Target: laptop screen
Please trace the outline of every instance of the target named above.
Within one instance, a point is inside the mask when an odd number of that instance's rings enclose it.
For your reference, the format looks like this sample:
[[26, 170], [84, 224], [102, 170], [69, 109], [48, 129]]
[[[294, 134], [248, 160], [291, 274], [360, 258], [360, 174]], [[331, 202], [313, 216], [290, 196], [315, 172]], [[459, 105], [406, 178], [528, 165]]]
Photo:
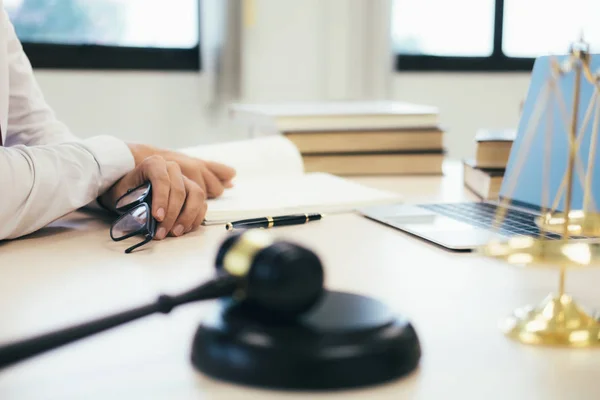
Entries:
[[[536, 59], [531, 76], [529, 88], [523, 107], [522, 113], [501, 188], [500, 196], [516, 204], [538, 209], [555, 206], [556, 210], [564, 210], [566, 191], [559, 191], [567, 171], [570, 131], [576, 75], [574, 69], [553, 79], [552, 61], [557, 60], [563, 65], [569, 56], [558, 56], [553, 58], [545, 56]], [[595, 99], [595, 88], [582, 72], [577, 123], [577, 136], [581, 141], [578, 157], [581, 161], [575, 164], [572, 191], [572, 209], [583, 209], [584, 188], [594, 122], [600, 123], [600, 115], [595, 119], [600, 110], [600, 100]], [[592, 157], [592, 176], [590, 209], [595, 211], [600, 199], [600, 148]], [[600, 72], [600, 55], [590, 55], [590, 70], [593, 74]], [[556, 204], [557, 194], [559, 200]]]

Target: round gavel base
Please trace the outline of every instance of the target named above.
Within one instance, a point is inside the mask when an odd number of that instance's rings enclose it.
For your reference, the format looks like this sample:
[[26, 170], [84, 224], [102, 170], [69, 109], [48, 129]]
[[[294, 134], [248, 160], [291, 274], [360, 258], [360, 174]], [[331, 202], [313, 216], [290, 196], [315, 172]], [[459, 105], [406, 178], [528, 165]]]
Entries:
[[198, 328], [192, 346], [192, 362], [195, 368], [210, 377], [238, 384], [284, 390], [329, 390], [353, 388], [383, 383], [405, 376], [417, 367], [421, 354], [420, 344], [416, 333], [409, 321], [395, 314], [385, 305], [374, 299], [353, 294], [340, 292], [326, 292], [320, 303], [311, 311], [298, 320], [285, 322], [244, 308], [233, 303], [218, 302], [212, 313]]

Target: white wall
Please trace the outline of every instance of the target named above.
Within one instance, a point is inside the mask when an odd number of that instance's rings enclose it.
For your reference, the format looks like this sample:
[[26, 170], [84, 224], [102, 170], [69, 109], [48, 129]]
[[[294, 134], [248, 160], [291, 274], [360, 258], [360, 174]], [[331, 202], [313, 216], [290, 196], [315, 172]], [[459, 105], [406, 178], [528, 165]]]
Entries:
[[[254, 6], [242, 19], [239, 64], [235, 70], [239, 77], [239, 94], [241, 100], [256, 101], [315, 100], [372, 97], [391, 98], [440, 106], [442, 123], [447, 130], [446, 145], [449, 156], [458, 158], [472, 155], [475, 130], [484, 127], [513, 127], [518, 121], [519, 104], [527, 90], [528, 74], [432, 73], [397, 73], [391, 70], [393, 60], [385, 56], [387, 26], [382, 21], [390, 15], [386, 10], [388, 0], [256, 0], [242, 4]], [[223, 122], [223, 112], [216, 119], [207, 109], [210, 86], [205, 76], [195, 73], [169, 73], [46, 71], [35, 71], [49, 102], [74, 131], [84, 137], [108, 132], [127, 140], [148, 142], [157, 145], [175, 148], [210, 141], [239, 138], [241, 133]]]
[[253, 101], [318, 100], [369, 98], [390, 98], [434, 105], [440, 107], [442, 123], [447, 132], [445, 144], [450, 157], [459, 158], [471, 156], [474, 150], [473, 138], [477, 129], [515, 127], [518, 122], [520, 103], [527, 92], [529, 73], [398, 73], [393, 70], [394, 60], [388, 49], [391, 45], [389, 35], [389, 0], [307, 0], [303, 1], [285, 0], [254, 0], [254, 22], [243, 28], [243, 44], [241, 93], [244, 100]]
[[461, 158], [473, 155], [474, 149], [473, 135], [479, 128], [517, 128], [520, 104], [526, 95], [529, 83], [529, 73], [395, 73], [393, 81], [393, 98], [438, 106], [440, 108], [442, 125], [446, 131], [445, 143], [450, 157]]
[[207, 103], [204, 79], [196, 73], [97, 72], [40, 70], [34, 72], [47, 100], [57, 113], [58, 117], [67, 123], [74, 133], [83, 137], [106, 133], [114, 135], [130, 141], [140, 141], [166, 147], [178, 147], [187, 146], [204, 141], [215, 141], [218, 137], [219, 133], [210, 119], [210, 113], [204, 111]]
[[323, 39], [324, 20], [322, 0], [306, 0], [290, 2], [289, 0], [258, 0], [250, 3], [254, 9], [245, 13], [252, 13], [253, 18], [243, 21], [242, 42], [240, 97], [242, 101], [255, 102], [319, 100], [324, 97], [324, 87], [325, 43]]
[[[36, 75], [49, 103], [76, 134], [86, 137], [103, 133], [109, 133], [130, 141], [140, 141], [173, 148], [193, 145], [199, 143], [238, 138], [240, 133], [224, 123], [222, 118], [215, 120], [211, 113], [206, 111], [207, 103], [202, 77], [194, 73], [141, 73], [54, 71], [36, 71]], [[472, 154], [474, 148], [472, 139], [477, 129], [484, 127], [498, 128], [513, 127], [517, 124], [519, 104], [527, 92], [529, 74], [486, 74], [394, 73], [392, 84], [392, 98], [440, 106], [442, 123], [447, 132], [445, 144], [451, 157], [464, 157]], [[280, 86], [276, 86], [272, 92], [265, 91], [263, 99], [286, 99], [282, 94], [287, 93], [289, 99], [321, 98], [320, 83], [299, 85], [299, 90], [280, 91]]]
[[390, 56], [385, 34], [381, 35], [381, 31], [388, 32], [386, 5], [388, 0], [252, 0], [251, 4], [253, 19], [243, 24], [241, 39], [242, 43], [240, 96], [243, 101], [298, 101], [365, 98], [388, 95], [389, 69], [384, 58]]

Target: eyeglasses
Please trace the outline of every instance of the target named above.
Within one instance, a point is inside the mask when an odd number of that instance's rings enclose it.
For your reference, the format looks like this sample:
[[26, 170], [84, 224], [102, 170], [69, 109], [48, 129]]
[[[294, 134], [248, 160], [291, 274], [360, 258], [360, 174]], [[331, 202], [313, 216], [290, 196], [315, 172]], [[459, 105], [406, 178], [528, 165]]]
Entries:
[[110, 235], [113, 241], [121, 241], [136, 236], [141, 235], [146, 236], [144, 240], [124, 250], [127, 254], [153, 240], [156, 230], [156, 220], [152, 217], [151, 210], [151, 183], [147, 182], [135, 188], [128, 190], [127, 193], [118, 199], [115, 207], [120, 216], [112, 225], [110, 231]]

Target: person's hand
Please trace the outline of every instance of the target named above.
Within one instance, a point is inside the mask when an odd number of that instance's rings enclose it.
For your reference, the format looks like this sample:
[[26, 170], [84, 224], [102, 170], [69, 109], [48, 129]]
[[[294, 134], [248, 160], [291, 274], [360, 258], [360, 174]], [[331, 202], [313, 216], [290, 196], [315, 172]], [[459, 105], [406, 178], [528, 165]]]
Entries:
[[205, 191], [196, 183], [184, 175], [176, 162], [166, 160], [162, 157], [154, 155], [146, 158], [132, 171], [119, 180], [105, 193], [99, 199], [104, 206], [114, 208], [117, 200], [130, 189], [134, 188], [148, 181], [152, 183], [152, 215], [158, 222], [155, 239], [160, 240], [164, 239], [167, 235], [180, 236], [197, 228], [203, 222], [207, 208]]
[[216, 198], [222, 195], [225, 189], [233, 187], [232, 180], [236, 176], [236, 171], [232, 168], [226, 165], [216, 162], [203, 160], [185, 155], [181, 153], [173, 152], [166, 152], [162, 155], [167, 159], [178, 163], [184, 175], [202, 187], [206, 191], [208, 198]]
[[129, 144], [130, 149], [134, 157], [136, 165], [140, 164], [146, 158], [153, 155], [159, 155], [168, 161], [176, 162], [185, 176], [193, 181], [203, 189], [209, 198], [215, 198], [221, 196], [225, 188], [232, 188], [232, 180], [236, 174], [235, 169], [223, 164], [216, 162], [203, 160], [185, 155], [185, 154], [173, 151], [154, 148], [150, 146], [141, 144]]

